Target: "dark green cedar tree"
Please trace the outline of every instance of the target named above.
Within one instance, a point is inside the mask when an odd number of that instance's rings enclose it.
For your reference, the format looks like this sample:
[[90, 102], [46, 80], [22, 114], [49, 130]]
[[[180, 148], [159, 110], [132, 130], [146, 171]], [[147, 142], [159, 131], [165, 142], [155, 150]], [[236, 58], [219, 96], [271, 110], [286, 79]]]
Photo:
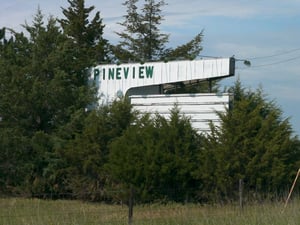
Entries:
[[215, 200], [219, 199], [228, 200], [236, 198], [238, 194], [238, 183], [240, 178], [244, 181], [245, 191], [256, 194], [258, 196], [268, 196], [273, 197], [286, 191], [291, 183], [296, 172], [299, 167], [300, 157], [299, 141], [293, 134], [289, 120], [282, 118], [282, 112], [274, 101], [269, 101], [265, 96], [261, 88], [254, 91], [246, 90], [238, 80], [230, 90], [234, 97], [231, 108], [227, 109], [226, 113], [218, 113], [221, 120], [221, 126], [211, 126], [211, 132], [208, 136], [204, 149], [200, 154], [199, 158], [202, 166], [198, 169], [198, 176], [203, 183], [202, 198], [209, 200]]
[[110, 147], [109, 159], [107, 167], [114, 182], [125, 188], [134, 187], [136, 195], [136, 200], [142, 202], [147, 202], [156, 200], [185, 201], [191, 193], [197, 182], [192, 176], [192, 171], [197, 167], [196, 154], [199, 148], [199, 138], [196, 132], [191, 126], [189, 119], [181, 116], [178, 109], [174, 108], [169, 119], [157, 115], [152, 119], [148, 113], [136, 120], [136, 122], [125, 131], [123, 135], [111, 142]]
[[189, 42], [174, 49], [165, 47], [169, 40], [169, 35], [161, 32], [159, 27], [164, 19], [162, 12], [162, 8], [167, 5], [164, 0], [154, 1], [156, 0], [145, 0], [143, 6], [139, 10], [139, 0], [126, 0], [123, 4], [127, 9], [127, 13], [124, 17], [124, 21], [119, 24], [125, 29], [121, 32], [117, 32], [121, 40], [117, 46], [114, 46], [114, 52], [118, 61], [123, 62], [140, 62], [166, 60], [187, 59], [195, 59], [199, 54], [202, 49], [201, 44], [203, 35], [202, 31]]
[[109, 190], [115, 186], [109, 185], [112, 183], [109, 177], [110, 171], [106, 171], [104, 167], [108, 160], [109, 151], [108, 146], [115, 138], [122, 136], [123, 132], [129, 127], [134, 119], [135, 115], [132, 111], [132, 107], [126, 99], [115, 101], [111, 104], [100, 107], [96, 110], [91, 111], [87, 116], [84, 112], [77, 113], [72, 120], [72, 123], [68, 124], [68, 129], [73, 137], [73, 139], [67, 142], [67, 143], [61, 151], [61, 155], [67, 160], [69, 166], [64, 169], [66, 176], [66, 183], [69, 190], [78, 197], [88, 200], [102, 200], [108, 196], [103, 196], [103, 190]]

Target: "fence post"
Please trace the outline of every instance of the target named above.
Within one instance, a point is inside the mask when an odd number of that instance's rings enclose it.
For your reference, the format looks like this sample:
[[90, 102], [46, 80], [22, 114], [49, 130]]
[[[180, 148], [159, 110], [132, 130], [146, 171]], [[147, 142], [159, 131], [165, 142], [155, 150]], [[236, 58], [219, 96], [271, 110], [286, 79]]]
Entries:
[[134, 189], [132, 185], [130, 187], [129, 196], [129, 200], [128, 205], [129, 209], [128, 214], [128, 224], [131, 225], [133, 224], [133, 214], [134, 198]]
[[243, 179], [239, 179], [239, 203], [240, 209], [243, 209]]
[[296, 184], [297, 180], [300, 175], [300, 168], [299, 168], [293, 183], [288, 195], [288, 196], [285, 202], [284, 209], [286, 208], [292, 193]]

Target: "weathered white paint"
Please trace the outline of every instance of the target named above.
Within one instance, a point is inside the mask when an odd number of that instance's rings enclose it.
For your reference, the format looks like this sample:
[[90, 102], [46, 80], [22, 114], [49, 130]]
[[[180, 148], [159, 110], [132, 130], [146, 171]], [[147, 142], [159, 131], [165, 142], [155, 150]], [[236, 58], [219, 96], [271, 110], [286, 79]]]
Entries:
[[105, 99], [105, 101], [114, 99], [120, 95], [125, 95], [130, 88], [152, 86], [164, 84], [195, 80], [202, 80], [225, 77], [234, 75], [234, 58], [218, 58], [216, 59], [196, 60], [190, 61], [186, 60], [182, 61], [160, 62], [155, 62], [140, 64], [103, 65], [99, 65], [93, 68], [91, 72], [92, 74], [92, 78], [97, 84], [99, 97], [101, 97], [100, 101]]
[[206, 93], [208, 94], [183, 94], [161, 95], [136, 95], [130, 96], [131, 104], [133, 105], [134, 109], [139, 110], [142, 114], [147, 113], [153, 114], [157, 113], [167, 118], [171, 117], [170, 116], [170, 111], [174, 106], [175, 103], [179, 108], [181, 113], [190, 118], [191, 124], [197, 131], [201, 133], [209, 131], [209, 123], [212, 122], [216, 125], [220, 125], [220, 120], [216, 112], [225, 112], [229, 106], [230, 96], [231, 95], [227, 93], [217, 94]]

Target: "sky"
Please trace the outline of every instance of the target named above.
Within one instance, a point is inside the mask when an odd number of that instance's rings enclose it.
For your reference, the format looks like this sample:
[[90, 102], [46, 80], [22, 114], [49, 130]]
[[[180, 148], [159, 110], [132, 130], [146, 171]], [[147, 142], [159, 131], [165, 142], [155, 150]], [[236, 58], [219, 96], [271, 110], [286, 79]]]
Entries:
[[[161, 32], [170, 35], [169, 42], [170, 47], [176, 47], [189, 41], [203, 30], [204, 35], [202, 44], [203, 50], [200, 57], [210, 56], [215, 57], [229, 57], [233, 56], [237, 59], [250, 60], [252, 66], [248, 67], [241, 62], [237, 60], [235, 76], [231, 78], [227, 78], [222, 81], [222, 85], [229, 87], [239, 78], [245, 87], [254, 90], [261, 86], [269, 101], [274, 101], [283, 110], [283, 119], [289, 118], [295, 135], [300, 135], [300, 11], [300, 0], [190, 0], [164, 0], [168, 4], [161, 9], [164, 20], [160, 26]], [[61, 7], [67, 8], [69, 4], [66, 0], [0, 0], [0, 28], [7, 27], [20, 31], [22, 30], [22, 24], [31, 23], [34, 16], [39, 6], [46, 18], [52, 15], [59, 18], [63, 18]], [[122, 22], [127, 9], [121, 4], [126, 0], [86, 0], [86, 6], [95, 6], [95, 11], [99, 11], [105, 26], [104, 37], [114, 44], [119, 40], [115, 32], [123, 29], [117, 22]]]

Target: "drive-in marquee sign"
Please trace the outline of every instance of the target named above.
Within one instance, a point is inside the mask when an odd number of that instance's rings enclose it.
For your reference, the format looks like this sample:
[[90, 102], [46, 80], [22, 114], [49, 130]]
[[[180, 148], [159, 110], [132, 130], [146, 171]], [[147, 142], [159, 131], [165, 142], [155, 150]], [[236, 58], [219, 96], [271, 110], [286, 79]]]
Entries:
[[203, 80], [231, 76], [234, 74], [234, 59], [230, 58], [219, 58], [215, 59], [197, 60], [188, 61], [190, 60], [165, 62], [154, 62], [141, 64], [137, 63], [132, 64], [110, 65], [98, 65], [92, 69], [92, 78], [96, 84], [100, 98], [105, 99], [113, 99], [120, 95], [125, 95], [128, 90], [135, 87], [139, 87], [156, 85], [180, 82], [192, 80]]

